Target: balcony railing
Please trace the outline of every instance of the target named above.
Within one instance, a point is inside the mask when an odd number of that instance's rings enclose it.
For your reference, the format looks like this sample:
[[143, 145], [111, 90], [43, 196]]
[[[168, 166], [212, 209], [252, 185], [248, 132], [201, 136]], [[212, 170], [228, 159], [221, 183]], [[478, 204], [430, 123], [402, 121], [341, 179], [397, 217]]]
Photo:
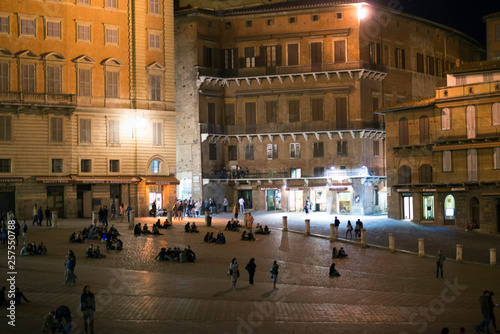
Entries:
[[375, 121], [367, 121], [361, 120], [359, 121], [351, 121], [343, 122], [327, 121], [305, 122], [281, 123], [271, 123], [252, 125], [217, 125], [204, 123], [200, 123], [200, 129], [201, 133], [220, 135], [253, 134], [281, 133], [327, 131], [359, 129], [363, 129], [384, 130], [384, 126], [383, 122]]
[[27, 92], [5, 91], [0, 91], [0, 103], [28, 104], [60, 105], [75, 106], [77, 101], [76, 95], [72, 94], [59, 94], [43, 93]]

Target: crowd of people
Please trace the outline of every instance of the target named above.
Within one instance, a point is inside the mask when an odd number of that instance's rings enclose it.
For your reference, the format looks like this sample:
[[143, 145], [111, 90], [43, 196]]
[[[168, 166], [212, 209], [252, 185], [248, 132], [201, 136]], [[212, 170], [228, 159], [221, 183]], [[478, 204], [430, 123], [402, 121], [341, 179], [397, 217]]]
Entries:
[[257, 224], [255, 231], [255, 234], [261, 234], [266, 235], [271, 233], [271, 232], [266, 224], [263, 228], [261, 224]]
[[224, 167], [220, 168], [213, 168], [209, 170], [209, 173], [211, 178], [222, 179], [240, 179], [244, 178], [249, 175], [249, 169], [246, 167], [242, 167], [238, 165], [233, 169], [228, 169]]
[[218, 232], [216, 237], [214, 237], [214, 233], [212, 232], [207, 232], [204, 238], [204, 242], [207, 243], [225, 244], [226, 243], [226, 239], [223, 233]]
[[226, 230], [230, 231], [239, 232], [239, 227], [241, 227], [241, 225], [238, 220], [234, 220], [233, 217], [231, 220], [227, 222], [225, 229]]
[[182, 262], [180, 263], [191, 262], [196, 262], [196, 257], [195, 253], [191, 250], [190, 246], [182, 250], [177, 247], [167, 249], [163, 247], [155, 258], [161, 261]]
[[23, 246], [20, 252], [21, 257], [22, 256], [35, 255], [46, 255], [47, 253], [47, 249], [45, 245], [44, 245], [42, 241], [38, 246], [34, 242], [30, 243], [27, 243], [26, 246]]

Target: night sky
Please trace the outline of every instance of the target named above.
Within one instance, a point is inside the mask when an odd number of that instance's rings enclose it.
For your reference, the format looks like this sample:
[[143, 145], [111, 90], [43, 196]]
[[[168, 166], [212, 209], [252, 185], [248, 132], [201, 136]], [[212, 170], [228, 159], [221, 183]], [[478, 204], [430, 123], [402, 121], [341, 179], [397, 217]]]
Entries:
[[475, 0], [471, 1], [459, 0], [371, 0], [366, 1], [390, 7], [397, 7], [391, 4], [399, 4], [399, 9], [406, 13], [422, 17], [429, 20], [449, 26], [462, 32], [474, 38], [484, 45], [486, 40], [485, 24], [483, 22], [482, 17], [500, 11], [500, 0]]

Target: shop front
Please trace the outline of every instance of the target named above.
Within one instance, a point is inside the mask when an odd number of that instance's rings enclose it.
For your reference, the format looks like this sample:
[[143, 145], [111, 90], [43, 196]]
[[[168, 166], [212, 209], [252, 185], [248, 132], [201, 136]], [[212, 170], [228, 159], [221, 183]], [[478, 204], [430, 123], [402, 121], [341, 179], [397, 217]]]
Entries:
[[402, 215], [401, 219], [406, 220], [413, 220], [413, 197], [411, 193], [403, 193], [401, 194], [402, 198]]
[[181, 183], [173, 176], [149, 176], [147, 177], [142, 177], [143, 181], [145, 182], [148, 201], [148, 215], [152, 208], [152, 204], [155, 203], [157, 211], [163, 209], [168, 210], [171, 203], [175, 200], [176, 195], [176, 185], [179, 185]]
[[266, 212], [267, 211], [277, 211], [282, 209], [282, 193], [280, 188], [274, 187], [272, 188], [261, 188], [265, 193]]
[[324, 187], [313, 187], [315, 188], [310, 188], [309, 197], [309, 199], [312, 205], [312, 211], [318, 212], [322, 211], [326, 211], [326, 193], [328, 188]]
[[337, 192], [338, 204], [338, 209], [339, 207], [338, 213], [343, 214], [350, 214], [351, 212], [351, 192], [347, 191], [339, 191]]
[[422, 198], [422, 208], [423, 210], [422, 215], [422, 219], [425, 220], [434, 220], [435, 215], [434, 214], [434, 194], [432, 193], [423, 193]]
[[16, 186], [10, 184], [18, 183], [22, 183], [24, 180], [24, 178], [19, 178], [0, 178], [0, 212], [4, 212], [6, 213], [10, 211], [16, 213], [16, 198], [15, 194], [16, 190]]
[[289, 211], [292, 212], [299, 212], [303, 210], [305, 204], [304, 199], [304, 192], [302, 188], [287, 188], [288, 194], [288, 203]]
[[455, 225], [455, 199], [453, 195], [450, 194], [445, 197], [444, 204], [444, 225]]

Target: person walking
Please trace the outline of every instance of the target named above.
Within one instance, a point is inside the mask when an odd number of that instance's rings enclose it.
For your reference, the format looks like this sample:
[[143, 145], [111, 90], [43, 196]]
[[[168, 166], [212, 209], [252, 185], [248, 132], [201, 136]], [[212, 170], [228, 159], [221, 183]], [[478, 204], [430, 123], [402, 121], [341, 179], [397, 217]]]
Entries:
[[340, 222], [338, 218], [337, 217], [336, 215], [335, 217], [334, 223], [335, 231], [335, 236], [337, 237], [339, 236], [338, 231], [340, 224]]
[[242, 213], [246, 212], [245, 211], [244, 206], [245, 201], [242, 196], [239, 200], [239, 204], [240, 208], [239, 209], [241, 210], [238, 210]]
[[83, 314], [84, 325], [84, 329], [86, 334], [94, 334], [94, 313], [96, 308], [95, 303], [95, 299], [94, 295], [90, 290], [90, 286], [86, 285], [80, 298], [80, 304], [81, 310]]
[[51, 212], [48, 206], [47, 206], [44, 213], [45, 214], [46, 222], [46, 226], [52, 226], [51, 217]]
[[490, 291], [489, 294], [488, 298], [488, 302], [490, 310], [490, 319], [492, 323], [495, 333], [500, 333], [500, 330], [497, 329], [496, 323], [496, 319], [494, 313], [494, 307], [499, 305], [493, 302], [492, 297], [494, 294], [494, 292]]
[[38, 217], [37, 215], [38, 211], [37, 204], [35, 204], [33, 208], [32, 214], [33, 212], [33, 217], [32, 226], [34, 226], [38, 221]]
[[157, 209], [156, 205], [156, 201], [157, 200], [153, 201], [152, 206], [152, 210], [153, 218], [156, 218], [156, 209]]
[[438, 251], [435, 257], [436, 259], [436, 278], [440, 277], [439, 276], [439, 271], [441, 271], [441, 278], [443, 278], [443, 265], [445, 258], [441, 250], [438, 250]]
[[227, 200], [226, 196], [224, 196], [223, 205], [223, 210], [225, 214], [227, 211], [228, 204], [228, 200]]
[[484, 290], [482, 295], [481, 295], [479, 299], [480, 305], [480, 309], [483, 319], [483, 321], [476, 326], [475, 329], [476, 332], [479, 333], [481, 332], [490, 333], [489, 329], [490, 317], [490, 312], [491, 312], [488, 301], [489, 293], [489, 291], [485, 290]]
[[28, 227], [25, 220], [24, 219], [24, 223], [22, 227], [23, 243], [24, 248], [26, 246], [27, 234]]
[[238, 218], [239, 209], [237, 204], [235, 204], [233, 208], [233, 212], [234, 216], [235, 219], [239, 219]]
[[39, 226], [42, 226], [43, 218], [43, 213], [41, 205], [38, 209], [37, 213], [38, 223]]
[[255, 259], [253, 258], [252, 257], [247, 265], [246, 264], [245, 270], [247, 270], [249, 275], [249, 282], [250, 286], [253, 286], [254, 284], [254, 277], [256, 269]]
[[272, 267], [270, 270], [271, 274], [271, 277], [273, 281], [273, 289], [277, 289], [276, 286], [277, 281], [279, 272], [279, 265], [278, 265], [276, 260], [274, 260]]
[[76, 259], [71, 249], [66, 256], [65, 266], [66, 268], [65, 275], [66, 281], [65, 279], [65, 284], [69, 284], [74, 285], [75, 283], [76, 276], [74, 273], [74, 269], [76, 265]]
[[239, 272], [238, 265], [236, 258], [233, 258], [231, 262], [229, 267], [228, 274], [229, 275], [231, 276], [231, 280], [230, 283], [232, 288], [235, 289], [236, 289], [236, 284], [240, 274]]
[[353, 228], [349, 219], [347, 223], [346, 239], [347, 239], [347, 235], [349, 234], [352, 240], [352, 232]]

